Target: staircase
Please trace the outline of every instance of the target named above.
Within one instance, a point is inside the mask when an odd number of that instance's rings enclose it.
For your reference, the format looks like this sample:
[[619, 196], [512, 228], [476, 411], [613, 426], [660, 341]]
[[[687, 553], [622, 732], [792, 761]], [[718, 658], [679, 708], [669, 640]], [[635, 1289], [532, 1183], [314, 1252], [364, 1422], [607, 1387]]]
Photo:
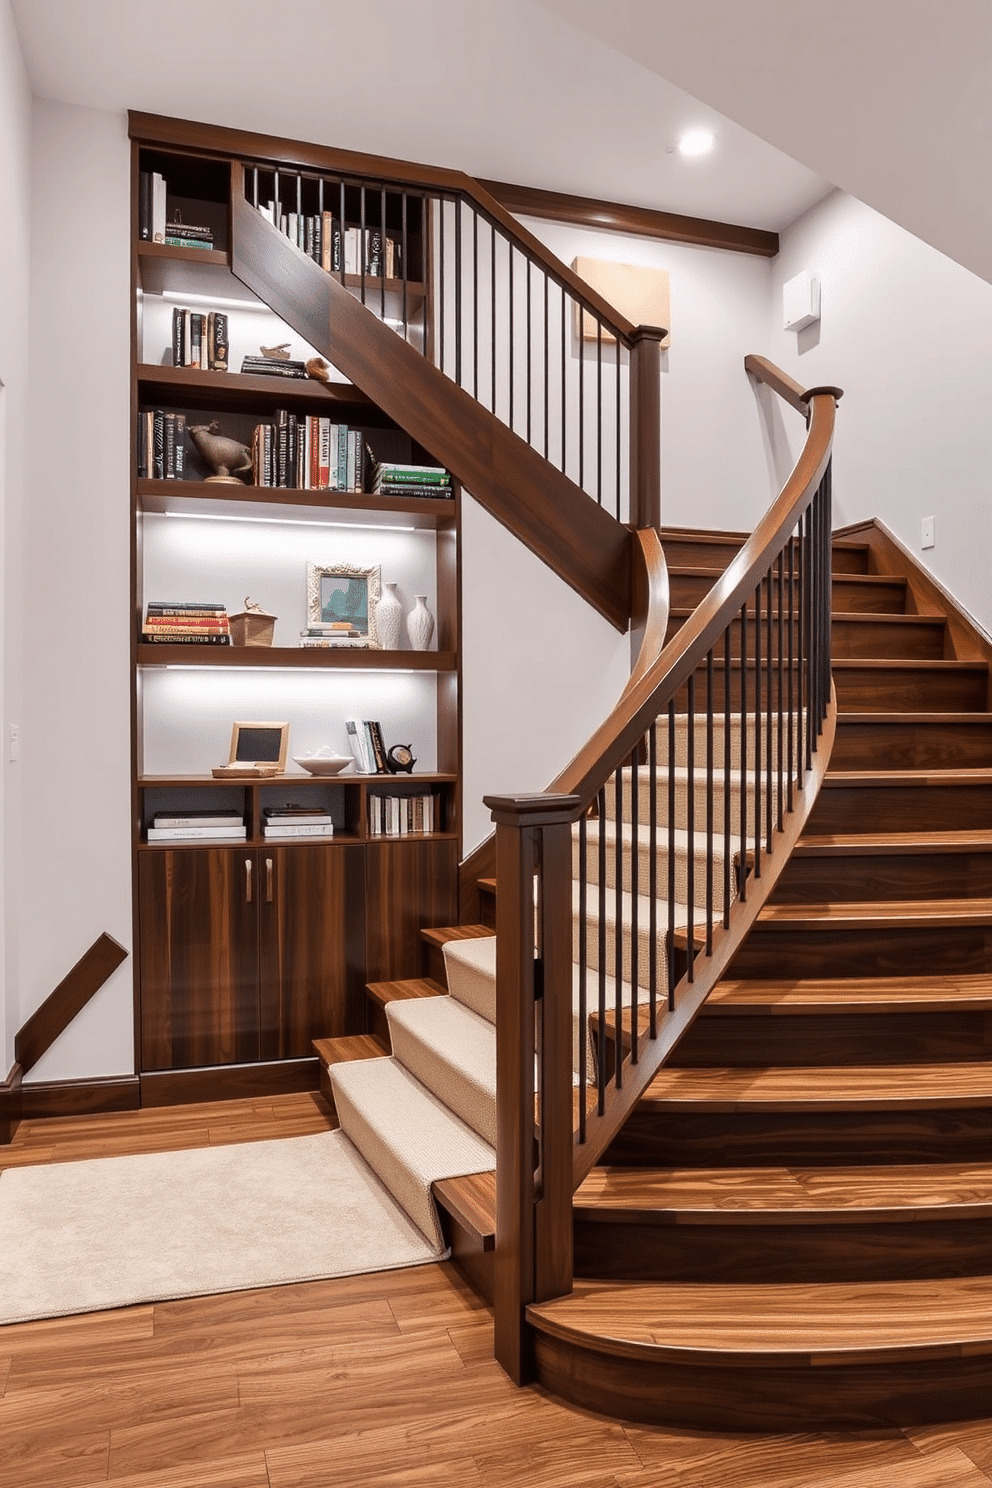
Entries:
[[[556, 1395], [623, 1419], [750, 1431], [869, 1427], [989, 1415], [992, 1403], [992, 718], [974, 678], [989, 679], [981, 642], [882, 531], [871, 527], [864, 537], [834, 541], [834, 670], [841, 702], [836, 745], [820, 798], [776, 888], [722, 981], [574, 1200], [574, 1291], [529, 1308], [537, 1378]], [[450, 1106], [478, 1143], [493, 1140], [495, 940], [480, 924], [424, 933], [434, 977], [370, 987], [379, 1029], [400, 1065]], [[421, 1208], [476, 1286], [491, 1298], [496, 1191], [491, 1167], [470, 1176], [472, 1149], [433, 1180], [434, 1205]], [[723, 536], [668, 533], [673, 630], [711, 584], [736, 544]], [[474, 1072], [458, 1073], [437, 1056], [468, 1007], [477, 1022]], [[351, 1123], [356, 1064], [332, 1066], [328, 1077], [343, 1123]], [[892, 674], [914, 677], [909, 711], [893, 699]], [[596, 1056], [610, 1063], [616, 1022], [597, 1031]]]

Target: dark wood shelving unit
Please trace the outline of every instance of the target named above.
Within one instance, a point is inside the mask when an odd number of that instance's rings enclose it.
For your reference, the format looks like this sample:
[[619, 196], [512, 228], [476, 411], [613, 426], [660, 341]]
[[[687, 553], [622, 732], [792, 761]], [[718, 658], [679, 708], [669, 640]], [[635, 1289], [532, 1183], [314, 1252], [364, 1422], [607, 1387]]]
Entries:
[[[210, 1100], [222, 1066], [255, 1064], [276, 1089], [290, 1063], [312, 1062], [311, 1039], [366, 1031], [365, 982], [411, 974], [423, 960], [419, 926], [455, 918], [460, 831], [459, 588], [459, 493], [435, 497], [379, 497], [367, 492], [234, 485], [203, 478], [207, 468], [187, 444], [187, 480], [132, 477], [134, 617], [133, 838], [136, 968], [135, 1040], [137, 1067], [151, 1098], [167, 1071]], [[142, 640], [144, 549], [161, 539], [146, 515], [278, 521], [409, 529], [411, 541], [435, 546], [436, 651], [146, 644]], [[378, 458], [431, 460], [354, 384], [180, 367], [143, 360], [145, 330], [163, 317], [154, 296], [208, 306], [213, 299], [234, 319], [260, 299], [232, 274], [232, 196], [245, 188], [244, 157], [234, 156], [223, 132], [178, 121], [158, 121], [150, 139], [132, 118], [133, 246], [132, 429], [141, 410], [160, 409], [185, 414], [188, 425], [217, 418], [223, 432], [247, 444], [255, 423], [285, 409], [361, 428]], [[145, 694], [164, 667], [313, 672], [314, 699], [324, 696], [320, 674], [376, 672], [385, 690], [389, 674], [418, 674], [435, 716], [439, 770], [409, 775], [320, 777], [295, 772], [259, 780], [218, 779], [207, 773], [144, 773]], [[424, 207], [410, 223], [410, 281], [349, 273], [333, 275], [373, 313], [389, 317], [401, 303], [411, 336], [425, 335], [430, 318]], [[138, 184], [142, 169], [165, 175], [169, 210], [180, 208], [183, 222], [207, 224], [215, 236], [211, 250], [138, 240]], [[202, 838], [147, 842], [147, 828], [157, 811], [179, 815], [213, 805], [240, 813], [248, 828], [245, 839]], [[429, 793], [435, 797], [435, 831], [374, 836], [369, 827], [369, 799]], [[289, 800], [321, 802], [335, 819], [330, 838], [266, 839], [262, 833], [263, 807]], [[381, 453], [375, 439], [407, 441], [409, 456]], [[385, 220], [393, 221], [388, 185], [377, 197]], [[348, 184], [336, 199], [360, 201]]]

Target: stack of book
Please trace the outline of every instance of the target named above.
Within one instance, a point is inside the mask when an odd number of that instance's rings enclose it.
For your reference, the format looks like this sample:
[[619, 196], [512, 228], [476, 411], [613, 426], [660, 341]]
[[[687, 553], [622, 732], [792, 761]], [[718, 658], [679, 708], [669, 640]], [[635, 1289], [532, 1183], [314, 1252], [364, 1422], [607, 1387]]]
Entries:
[[252, 440], [253, 480], [259, 486], [360, 492], [364, 490], [367, 464], [370, 459], [363, 432], [315, 415], [301, 417], [281, 408], [276, 411], [274, 422], [256, 425]]
[[393, 496], [446, 498], [451, 496], [451, 477], [446, 468], [435, 466], [379, 462], [375, 464], [372, 492], [377, 495]]
[[211, 311], [204, 313], [176, 306], [173, 311], [172, 340], [173, 366], [199, 369], [228, 371], [228, 318], [226, 313]]
[[391, 796], [370, 795], [368, 802], [368, 828], [370, 836], [395, 836], [416, 833], [429, 833], [434, 831], [434, 794]]
[[138, 414], [138, 448], [137, 471], [139, 477], [181, 480], [185, 478], [185, 448], [186, 418], [184, 414], [172, 411], [146, 410]]
[[263, 835], [266, 839], [285, 840], [299, 838], [325, 837], [334, 835], [333, 817], [323, 808], [288, 803], [282, 807], [263, 807]]
[[187, 840], [245, 840], [247, 833], [242, 814], [236, 811], [213, 810], [209, 809], [169, 812], [156, 812], [147, 832], [148, 842]]
[[312, 625], [301, 631], [300, 647], [307, 648], [368, 648], [370, 644], [368, 634], [347, 622], [329, 622]]
[[329, 211], [309, 213], [283, 210], [280, 203], [271, 200], [258, 204], [258, 211], [327, 272], [340, 274], [342, 267], [347, 274], [394, 278], [402, 277], [402, 234], [377, 227], [346, 226], [342, 236], [340, 220]]
[[157, 601], [148, 603], [141, 641], [146, 643], [231, 645], [231, 641], [228, 617], [225, 604], [213, 602]]
[[141, 240], [164, 243], [166, 234], [167, 184], [163, 176], [158, 172], [141, 171], [139, 178], [139, 236]]
[[207, 249], [213, 249], [214, 239], [212, 229], [206, 226], [187, 224], [181, 220], [181, 216], [177, 214], [173, 221], [165, 224], [164, 239], [166, 245]]
[[304, 361], [250, 354], [243, 357], [241, 368], [243, 374], [261, 375], [297, 379], [306, 379], [308, 375]]

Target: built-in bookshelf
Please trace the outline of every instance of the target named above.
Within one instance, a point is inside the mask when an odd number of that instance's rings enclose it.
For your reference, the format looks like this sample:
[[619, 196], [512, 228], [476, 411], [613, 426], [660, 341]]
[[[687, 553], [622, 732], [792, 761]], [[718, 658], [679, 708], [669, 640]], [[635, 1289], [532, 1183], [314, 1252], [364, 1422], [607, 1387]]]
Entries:
[[[455, 483], [431, 475], [422, 488], [372, 490], [377, 464], [438, 467], [430, 452], [389, 421], [367, 393], [341, 378], [323, 354], [282, 323], [231, 271], [231, 194], [244, 194], [267, 220], [376, 313], [422, 343], [429, 334], [425, 218], [413, 199], [327, 169], [303, 175], [291, 161], [255, 166], [231, 155], [215, 131], [157, 121], [154, 140], [133, 129], [133, 479], [134, 834], [137, 1058], [140, 1073], [202, 1071], [202, 1083], [175, 1087], [211, 1095], [210, 1068], [245, 1066], [245, 1087], [316, 1082], [310, 1039], [365, 1031], [363, 984], [419, 971], [421, 923], [445, 923], [456, 914], [460, 822], [459, 667], [459, 492]], [[390, 580], [406, 610], [424, 593], [436, 619], [429, 650], [415, 650], [402, 633], [396, 646], [306, 644], [309, 565], [375, 573], [375, 588]], [[238, 644], [233, 628], [217, 645], [144, 638], [149, 603], [181, 610], [187, 600], [235, 613], [252, 601], [273, 621], [271, 645]], [[413, 774], [316, 776], [292, 762], [326, 748], [347, 754], [345, 719], [379, 718], [387, 744], [409, 745], [417, 762]], [[256, 778], [214, 777], [212, 769], [225, 763], [231, 726], [238, 719], [289, 723], [289, 753], [284, 773]], [[221, 482], [192, 431], [206, 429], [252, 453], [236, 479]], [[226, 835], [148, 839], [155, 818], [195, 818], [241, 823]], [[324, 834], [274, 839], [265, 832], [267, 812], [292, 808], [328, 820]], [[294, 375], [258, 365], [277, 360], [319, 364], [319, 375]], [[292, 429], [281, 467], [276, 441]], [[168, 464], [161, 457], [167, 431], [174, 451]], [[353, 436], [349, 462], [341, 430]]]

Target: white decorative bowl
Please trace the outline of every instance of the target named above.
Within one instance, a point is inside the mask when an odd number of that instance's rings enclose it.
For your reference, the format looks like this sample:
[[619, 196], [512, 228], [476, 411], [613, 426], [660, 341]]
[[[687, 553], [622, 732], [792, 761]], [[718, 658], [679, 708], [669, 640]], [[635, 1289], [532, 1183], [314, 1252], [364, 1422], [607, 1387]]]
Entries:
[[333, 776], [339, 774], [349, 765], [353, 763], [353, 758], [349, 756], [319, 755], [294, 757], [294, 762], [313, 775], [324, 776]]

